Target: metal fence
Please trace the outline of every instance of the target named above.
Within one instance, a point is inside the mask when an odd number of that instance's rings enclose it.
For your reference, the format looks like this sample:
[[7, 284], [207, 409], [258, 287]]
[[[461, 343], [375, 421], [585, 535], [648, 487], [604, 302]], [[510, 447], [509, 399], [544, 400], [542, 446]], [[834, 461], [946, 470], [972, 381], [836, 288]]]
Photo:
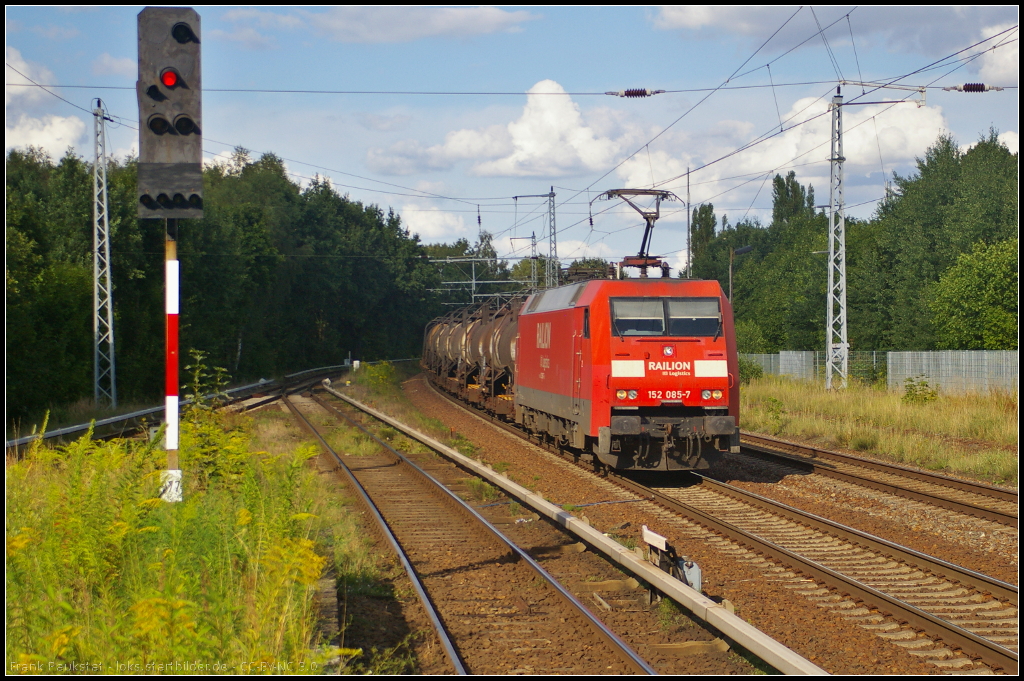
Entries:
[[[922, 379], [942, 392], [964, 392], [994, 390], [1015, 391], [1018, 386], [1018, 351], [951, 351], [897, 352], [851, 351], [849, 359], [849, 375], [851, 379], [873, 384], [884, 382], [889, 389], [902, 390], [907, 379]], [[745, 358], [761, 366], [766, 374], [783, 375], [810, 381], [825, 381], [826, 353], [822, 351], [784, 351], [777, 354], [740, 354]]]
[[906, 380], [921, 377], [942, 392], [973, 392], [991, 390], [1016, 391], [1018, 387], [1018, 351], [934, 351], [930, 352], [888, 352], [887, 386], [891, 389], [903, 389]]

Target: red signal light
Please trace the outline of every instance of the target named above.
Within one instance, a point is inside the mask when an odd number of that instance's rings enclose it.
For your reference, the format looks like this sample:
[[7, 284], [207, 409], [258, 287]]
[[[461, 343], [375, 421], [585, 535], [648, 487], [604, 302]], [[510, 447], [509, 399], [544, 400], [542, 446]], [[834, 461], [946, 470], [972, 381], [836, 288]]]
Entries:
[[160, 77], [161, 81], [165, 87], [172, 88], [176, 86], [179, 81], [179, 77], [176, 71], [169, 69], [163, 72]]

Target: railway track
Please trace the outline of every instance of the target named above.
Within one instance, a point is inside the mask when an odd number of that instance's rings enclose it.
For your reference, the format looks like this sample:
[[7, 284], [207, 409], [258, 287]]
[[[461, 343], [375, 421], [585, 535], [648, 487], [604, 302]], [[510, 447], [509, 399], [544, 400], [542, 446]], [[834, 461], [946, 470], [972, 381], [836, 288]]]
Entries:
[[743, 434], [741, 440], [741, 454], [754, 457], [860, 485], [1016, 528], [1018, 524], [1018, 494], [1015, 490], [963, 480], [899, 465], [817, 448], [759, 435]]
[[[846, 596], [839, 596], [817, 588], [805, 589], [806, 595], [840, 611], [864, 627], [922, 657], [938, 660], [950, 658], [955, 648], [994, 667], [1017, 673], [1018, 629], [1017, 587], [945, 562], [729, 485], [693, 474], [700, 484], [660, 485], [647, 486], [629, 477], [615, 476], [615, 481], [635, 493], [651, 497], [657, 504], [709, 528]], [[927, 638], [916, 636], [915, 630], [923, 631]], [[932, 645], [932, 641], [941, 641], [946, 645]]]
[[[814, 582], [793, 584], [806, 596], [858, 620], [857, 624], [919, 656], [942, 666], [954, 666], [968, 660], [950, 661], [957, 649], [991, 667], [1016, 674], [1018, 661], [1017, 587], [956, 566], [736, 488], [699, 477], [700, 484], [659, 490], [622, 476], [610, 476], [617, 484], [768, 558], [811, 578]], [[541, 444], [512, 426], [473, 411], [494, 425], [536, 444]], [[461, 409], [466, 407], [440, 392]], [[555, 446], [548, 450], [561, 453]]]
[[[530, 555], [504, 538], [489, 522], [419, 466], [371, 434], [347, 414], [315, 397], [298, 400], [284, 398], [290, 409], [318, 439], [361, 492], [363, 503], [373, 511], [385, 536], [390, 537], [435, 624], [436, 631], [456, 672], [478, 674], [531, 673], [649, 674], [655, 672], [537, 564]], [[358, 427], [381, 445], [381, 454], [364, 457], [343, 457], [330, 448], [308, 415], [313, 410]]]

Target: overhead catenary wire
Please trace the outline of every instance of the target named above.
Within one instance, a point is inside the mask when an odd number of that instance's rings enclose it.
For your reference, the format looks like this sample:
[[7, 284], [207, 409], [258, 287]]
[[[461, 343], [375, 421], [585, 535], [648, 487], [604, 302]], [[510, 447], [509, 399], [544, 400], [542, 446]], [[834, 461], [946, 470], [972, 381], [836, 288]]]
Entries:
[[837, 80], [845, 80], [842, 74], [837, 60], [830, 46], [812, 5], [810, 9], [815, 22], [819, 29], [818, 33], [822, 39], [827, 53], [830, 59], [837, 76]]
[[[400, 196], [408, 196], [413, 198], [436, 199], [457, 201], [461, 201], [465, 203], [472, 204], [474, 199], [481, 200], [504, 200], [510, 197], [487, 197], [480, 199], [477, 197], [458, 197], [446, 196], [439, 194], [435, 194], [416, 189], [414, 189], [372, 178], [357, 175], [336, 169], [326, 167], [308, 163], [294, 159], [282, 158], [282, 160], [291, 163], [296, 163], [323, 170], [327, 172], [341, 174], [366, 180], [366, 181], [387, 186], [391, 186], [397, 189], [402, 189], [410, 193], [395, 192], [351, 185], [336, 183], [338, 187], [343, 187], [357, 190]], [[776, 84], [773, 82], [768, 85], [748, 86], [737, 86], [729, 85], [716, 88], [685, 90], [680, 90], [677, 92], [690, 92], [695, 91], [714, 92], [725, 89], [736, 89], [758, 87], [782, 87], [789, 84]], [[950, 66], [949, 60], [954, 58], [959, 54], [972, 48], [969, 47], [934, 63], [930, 66], [920, 69], [913, 73], [918, 73]], [[976, 55], [972, 55], [959, 58], [960, 64], [956, 67], [959, 68], [969, 63], [980, 56], [980, 54]], [[91, 112], [65, 99], [58, 94], [48, 91], [48, 93], [68, 104], [87, 113]], [[990, 50], [995, 49], [1001, 45], [1016, 42], [1016, 39], [1007, 38], [999, 44], [988, 49]], [[235, 147], [238, 145], [233, 145], [215, 140], [210, 141], [227, 146]], [[914, 74], [906, 74], [893, 79], [893, 82], [907, 77]], [[836, 21], [840, 21], [844, 18], [846, 19], [849, 26], [849, 13], [848, 13]], [[12, 66], [12, 70], [21, 76], [27, 78], [26, 76]], [[749, 57], [737, 70], [742, 69], [750, 61]], [[520, 96], [524, 94], [542, 94], [540, 93], [523, 93], [506, 93], [509, 94], [517, 94]], [[827, 30], [837, 22], [833, 22], [827, 26], [822, 30]], [[39, 87], [44, 87], [35, 82], [30, 86]], [[643, 146], [648, 149], [648, 153], [650, 154], [649, 146], [650, 142]], [[565, 93], [567, 95], [580, 94], [582, 93]], [[596, 182], [588, 186], [587, 190], [594, 185]], [[765, 46], [763, 45], [757, 50], [760, 51]], [[722, 180], [713, 180], [709, 182], [718, 182]], [[986, 41], [981, 41], [974, 46], [980, 44]], [[772, 60], [769, 64], [773, 63], [778, 60]], [[731, 75], [730, 78], [735, 78], [735, 71], [732, 77]], [[761, 173], [754, 178], [761, 177]], [[564, 201], [563, 204], [571, 202], [569, 201]], [[207, 153], [213, 155], [212, 152], [207, 151]], [[1005, 31], [995, 35], [1000, 35], [1005, 32]], [[565, 231], [560, 228], [559, 232]], [[859, 67], [859, 56], [858, 58], [858, 69]], [[551, 94], [560, 94], [562, 93], [549, 93]], [[852, 36], [852, 25], [851, 28], [851, 38]], [[770, 75], [770, 80], [774, 80]], [[650, 157], [649, 159], [649, 164], [651, 164]], [[54, 86], [58, 88], [63, 86]], [[208, 91], [213, 91], [212, 89], [208, 89]], [[694, 169], [694, 172], [700, 169]], [[694, 183], [698, 185], [703, 183]], [[24, 85], [22, 84], [13, 84], [16, 85]], [[134, 89], [132, 88], [123, 88], [126, 89]], [[471, 93], [462, 93], [465, 94], [473, 94]], [[883, 165], [883, 173], [884, 171], [884, 163]], [[818, 36], [818, 33], [813, 34]], [[485, 93], [477, 93], [480, 94], [487, 94]], [[756, 55], [757, 51], [753, 53]], [[481, 205], [477, 203], [476, 206]], [[990, 40], [991, 38], [985, 39]], [[77, 86], [69, 86], [73, 87]]]

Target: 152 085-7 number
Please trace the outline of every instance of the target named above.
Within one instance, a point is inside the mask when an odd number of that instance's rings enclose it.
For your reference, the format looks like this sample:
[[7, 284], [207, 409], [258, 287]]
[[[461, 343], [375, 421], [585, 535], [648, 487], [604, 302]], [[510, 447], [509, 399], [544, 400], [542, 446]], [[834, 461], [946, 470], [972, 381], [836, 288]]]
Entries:
[[689, 398], [691, 391], [673, 390], [664, 391], [648, 390], [648, 399], [682, 399]]

